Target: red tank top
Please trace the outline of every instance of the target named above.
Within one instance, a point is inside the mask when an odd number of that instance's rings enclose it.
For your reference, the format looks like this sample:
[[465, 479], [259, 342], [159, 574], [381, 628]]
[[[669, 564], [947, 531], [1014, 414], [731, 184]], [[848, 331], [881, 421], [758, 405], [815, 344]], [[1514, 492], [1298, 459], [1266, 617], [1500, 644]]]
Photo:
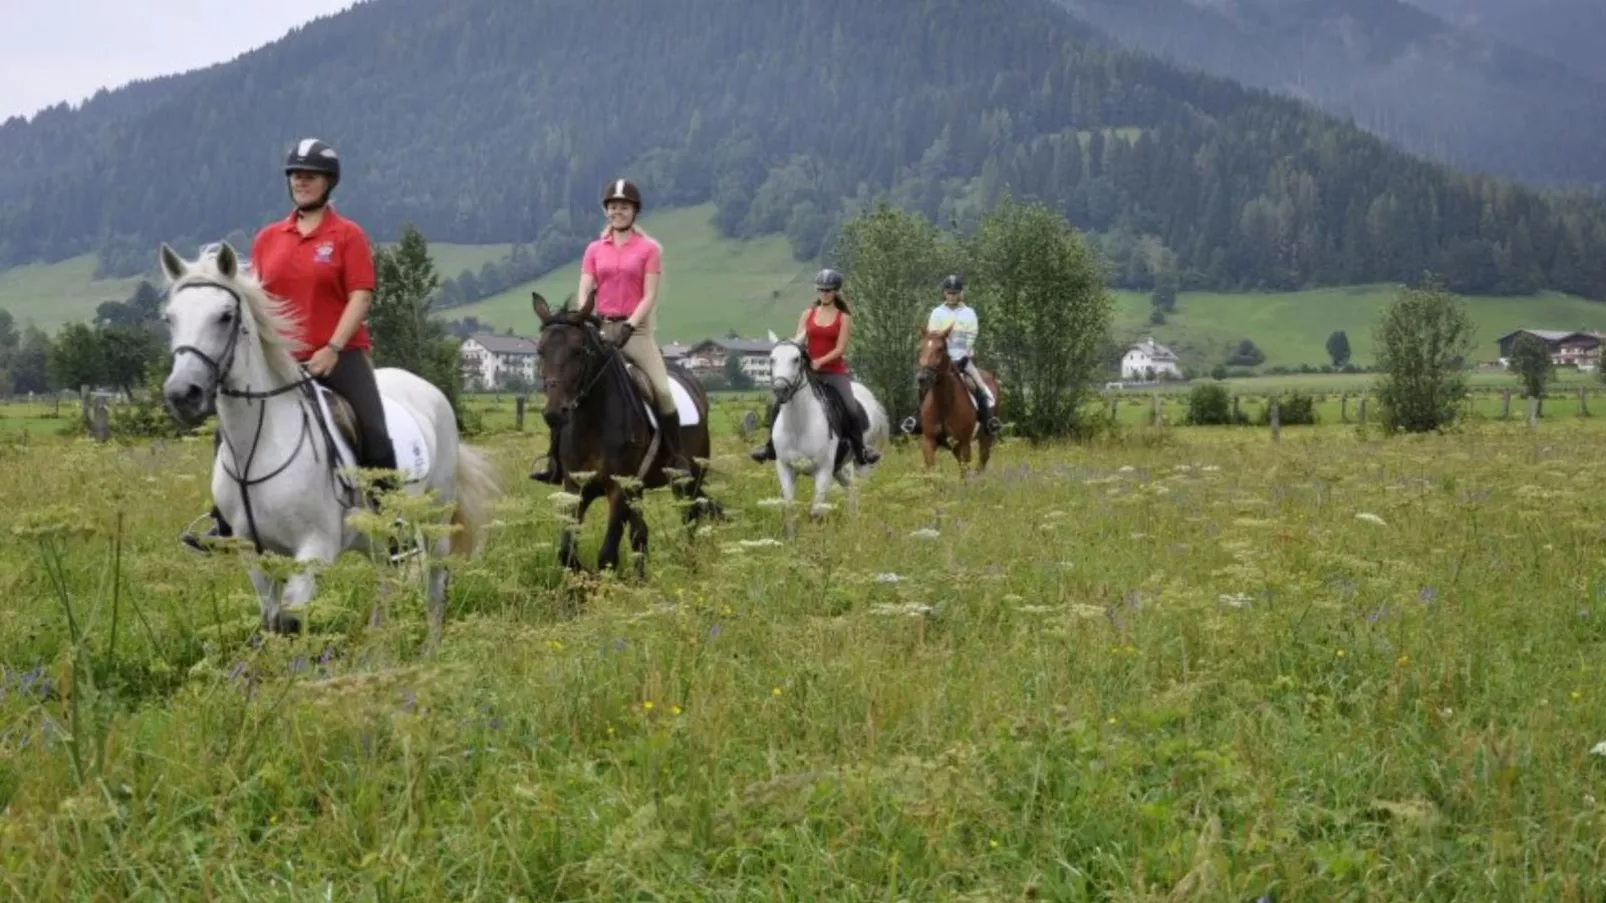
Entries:
[[[815, 316], [819, 309], [817, 305], [811, 310], [806, 323], [806, 333], [808, 352], [811, 359], [817, 359], [825, 356], [835, 349], [841, 332], [842, 316], [840, 310], [835, 320], [825, 327], [817, 323]], [[848, 370], [845, 355], [827, 363], [816, 372], [825, 373], [846, 373]]]

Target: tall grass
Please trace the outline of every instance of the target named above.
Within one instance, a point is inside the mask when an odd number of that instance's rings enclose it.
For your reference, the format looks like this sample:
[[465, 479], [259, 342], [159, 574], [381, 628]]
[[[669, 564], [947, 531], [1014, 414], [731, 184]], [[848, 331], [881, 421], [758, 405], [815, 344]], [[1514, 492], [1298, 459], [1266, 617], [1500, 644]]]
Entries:
[[[688, 539], [669, 499], [652, 497], [649, 583], [566, 578], [551, 565], [561, 514], [548, 488], [521, 479], [545, 438], [502, 432], [490, 444], [513, 487], [485, 560], [458, 569], [439, 656], [421, 660], [422, 604], [397, 606], [379, 628], [364, 618], [380, 576], [355, 555], [325, 571], [309, 637], [257, 638], [257, 607], [238, 561], [189, 558], [172, 536], [205, 502], [205, 441], [129, 447], [40, 441], [0, 448], [6, 543], [0, 561], [0, 886], [15, 899], [522, 900], [625, 899], [1088, 900], [1600, 899], [1606, 874], [1602, 682], [1606, 626], [1599, 418], [1473, 425], [1459, 435], [1380, 442], [1344, 425], [1286, 430], [1275, 446], [1262, 429], [1135, 430], [1089, 447], [1000, 445], [990, 473], [962, 486], [950, 461], [928, 478], [914, 449], [896, 450], [865, 487], [856, 518], [843, 507], [782, 543], [773, 470], [747, 462], [732, 409], [719, 411], [715, 488], [733, 519]], [[601, 518], [589, 519], [582, 553], [594, 556]]]

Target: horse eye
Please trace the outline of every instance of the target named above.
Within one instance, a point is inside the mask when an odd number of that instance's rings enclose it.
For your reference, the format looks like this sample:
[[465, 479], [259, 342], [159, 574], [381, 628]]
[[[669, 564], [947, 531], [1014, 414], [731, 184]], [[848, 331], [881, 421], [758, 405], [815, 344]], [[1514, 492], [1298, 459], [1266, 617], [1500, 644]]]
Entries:
[[226, 324], [232, 322], [233, 318], [233, 311], [225, 311], [219, 315], [218, 319], [220, 323]]

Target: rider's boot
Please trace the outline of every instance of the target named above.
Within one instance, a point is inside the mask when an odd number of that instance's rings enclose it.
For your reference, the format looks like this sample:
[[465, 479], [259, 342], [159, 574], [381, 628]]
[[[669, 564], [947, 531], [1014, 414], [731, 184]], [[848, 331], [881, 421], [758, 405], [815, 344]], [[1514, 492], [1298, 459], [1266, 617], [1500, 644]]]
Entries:
[[[210, 551], [205, 541], [231, 537], [232, 529], [215, 504], [209, 513], [201, 516], [191, 523], [179, 536], [181, 544], [201, 555], [209, 555]], [[202, 519], [209, 519], [212, 525], [203, 533], [196, 532], [196, 526]]]
[[680, 417], [678, 411], [670, 413], [659, 412], [659, 420], [665, 456], [665, 469], [678, 469], [690, 477], [693, 469], [691, 463], [682, 451]]
[[531, 480], [559, 486], [563, 480], [561, 465], [558, 458], [558, 427], [553, 427], [550, 440], [549, 448], [545, 456], [544, 469], [537, 471], [533, 470], [529, 475]]
[[996, 436], [1001, 431], [1002, 425], [1001, 421], [991, 413], [991, 408], [986, 393], [982, 391], [976, 391], [975, 398], [978, 410], [978, 417], [988, 434]]
[[776, 459], [773, 441], [773, 431], [775, 422], [778, 416], [780, 404], [772, 400], [768, 412], [768, 418], [766, 426], [766, 439], [762, 446], [750, 452], [750, 457], [756, 462], [762, 462]]

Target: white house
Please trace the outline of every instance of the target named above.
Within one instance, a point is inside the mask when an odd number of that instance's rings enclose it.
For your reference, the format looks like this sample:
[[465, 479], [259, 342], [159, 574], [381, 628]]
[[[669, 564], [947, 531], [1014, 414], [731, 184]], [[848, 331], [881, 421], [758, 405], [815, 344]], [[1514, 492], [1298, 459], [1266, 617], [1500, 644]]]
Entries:
[[1169, 348], [1156, 342], [1151, 336], [1129, 347], [1121, 360], [1121, 376], [1123, 380], [1142, 380], [1161, 379], [1168, 375], [1172, 378], [1180, 379], [1182, 375], [1178, 363], [1178, 358]]
[[769, 355], [775, 343], [760, 339], [722, 338], [705, 340], [686, 349], [680, 361], [682, 365], [698, 374], [708, 374], [722, 372], [728, 357], [734, 355], [739, 357], [741, 370], [758, 383], [768, 382], [771, 376]]
[[528, 386], [534, 387], [539, 380], [538, 345], [530, 339], [518, 336], [490, 334], [475, 334], [466, 339], [460, 347], [460, 360], [464, 377], [465, 387], [480, 390], [505, 387], [510, 379], [519, 378]]

